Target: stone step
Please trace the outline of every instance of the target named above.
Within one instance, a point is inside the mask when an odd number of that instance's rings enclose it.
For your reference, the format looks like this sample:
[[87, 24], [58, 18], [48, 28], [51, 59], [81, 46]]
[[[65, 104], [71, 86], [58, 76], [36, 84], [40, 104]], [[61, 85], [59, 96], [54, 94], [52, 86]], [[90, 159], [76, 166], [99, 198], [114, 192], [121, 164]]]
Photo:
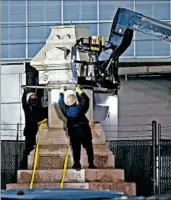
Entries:
[[[67, 150], [67, 146], [69, 145], [64, 144], [60, 144], [58, 145], [39, 145], [39, 156], [52, 155], [65, 155]], [[96, 155], [113, 155], [113, 152], [109, 150], [109, 148], [105, 145], [93, 145], [94, 153]], [[84, 148], [81, 148], [81, 154], [86, 154], [86, 152]], [[30, 155], [34, 155], [35, 150], [33, 150], [30, 154]]]
[[[64, 161], [65, 157], [65, 153], [63, 153], [67, 151], [61, 151], [61, 152], [57, 154], [53, 154], [53, 156], [49, 151], [49, 155], [47, 154], [39, 154], [37, 169], [63, 169]], [[110, 153], [111, 154], [104, 154], [104, 152], [100, 154], [95, 152], [94, 158], [94, 162], [97, 167], [98, 168], [102, 169], [107, 168], [114, 168], [115, 166], [115, 156]], [[81, 163], [83, 168], [88, 168], [88, 164], [86, 152], [81, 155]], [[31, 156], [28, 156], [28, 169], [32, 169], [33, 164], [33, 160], [34, 156], [33, 155], [29, 155]], [[73, 164], [73, 159], [72, 154], [69, 155], [68, 164], [68, 168], [71, 168]]]
[[[64, 136], [58, 136], [60, 137], [56, 136], [58, 137], [41, 137], [40, 140], [40, 145], [48, 145], [63, 144], [68, 144], [68, 138]], [[103, 140], [99, 137], [93, 137], [93, 144], [98, 144], [96, 145], [101, 144], [105, 144], [105, 141]]]
[[[111, 183], [113, 182], [108, 183], [104, 182], [97, 182], [73, 183], [65, 183], [64, 186], [66, 188], [76, 188], [89, 189], [106, 190], [110, 190], [115, 191], [122, 192], [126, 195], [136, 195], [136, 184], [131, 182], [127, 182], [119, 181], [121, 182], [117, 182]], [[35, 183], [33, 187], [36, 188], [60, 188], [60, 183]], [[23, 183], [19, 184], [8, 184], [6, 185], [6, 189], [22, 189], [29, 188], [29, 184], [27, 183]]]
[[[68, 169], [64, 180], [65, 183], [72, 182], [72, 183], [77, 182], [109, 182], [124, 181], [124, 170], [120, 169], [83, 169], [79, 171], [74, 170], [72, 169]], [[59, 170], [37, 170], [35, 175], [35, 179], [34, 182], [37, 183], [58, 183], [60, 182], [62, 178], [63, 170], [57, 169]], [[32, 171], [33, 170], [19, 170], [17, 173], [17, 182], [20, 183], [29, 183], [31, 179]]]

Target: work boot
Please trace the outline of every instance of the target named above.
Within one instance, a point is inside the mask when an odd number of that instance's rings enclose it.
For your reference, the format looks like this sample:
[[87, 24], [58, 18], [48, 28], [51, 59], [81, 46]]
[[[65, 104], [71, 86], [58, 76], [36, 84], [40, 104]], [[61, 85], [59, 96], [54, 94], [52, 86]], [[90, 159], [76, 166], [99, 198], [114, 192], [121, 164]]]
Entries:
[[91, 163], [90, 165], [89, 163], [89, 169], [97, 169], [97, 167], [93, 164], [95, 163]]
[[74, 163], [72, 167], [72, 169], [74, 169], [78, 171], [81, 170], [81, 165], [78, 161], [77, 163]]

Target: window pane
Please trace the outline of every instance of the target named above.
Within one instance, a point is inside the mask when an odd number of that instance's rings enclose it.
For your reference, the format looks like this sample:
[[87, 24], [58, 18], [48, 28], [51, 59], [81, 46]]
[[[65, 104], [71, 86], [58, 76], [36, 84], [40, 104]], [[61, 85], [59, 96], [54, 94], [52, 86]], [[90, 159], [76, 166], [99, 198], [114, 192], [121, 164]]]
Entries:
[[6, 25], [2, 26], [2, 58], [25, 58], [25, 47], [26, 43], [25, 34], [25, 25], [21, 24], [16, 24], [18, 25]]
[[1, 57], [2, 59], [7, 58], [9, 58], [9, 45], [3, 44], [1, 44]]
[[133, 10], [133, 1], [123, 1], [107, 0], [100, 0], [100, 20], [113, 20], [114, 17], [116, 12], [119, 7], [123, 8], [127, 8], [128, 9]]
[[13, 0], [9, 2], [10, 8], [9, 21], [14, 22], [25, 22], [26, 18], [25, 13], [26, 15], [25, 9], [26, 11], [26, 3], [25, 1], [17, 0], [19, 1]]
[[11, 45], [10, 46], [10, 53], [9, 57], [12, 58], [25, 58], [26, 57], [26, 53], [25, 49], [26, 47], [25, 43], [23, 44], [19, 44], [15, 45], [17, 44]]
[[9, 44], [9, 33], [10, 29], [6, 27], [9, 27], [6, 25], [2, 25], [1, 30], [1, 35], [2, 33], [1, 37], [1, 41], [2, 39], [1, 44], [1, 49], [2, 47], [1, 51], [1, 55], [2, 59], [5, 58], [9, 58], [9, 47], [11, 47], [7, 44]]
[[59, 0], [55, 1], [53, 0], [46, 0], [45, 3], [45, 8], [44, 6], [45, 14], [45, 21], [61, 21], [61, 1]]
[[156, 56], [169, 56], [170, 54], [170, 43], [165, 41], [159, 40], [155, 40], [157, 41], [153, 41], [153, 55]]
[[138, 12], [144, 15], [157, 19], [161, 20], [165, 20], [170, 19], [170, 2], [168, 1], [136, 1], [136, 12]]
[[166, 2], [166, 1], [161, 2], [157, 1], [158, 2], [154, 3], [154, 7], [153, 8], [154, 12], [153, 17], [156, 19], [162, 20], [166, 20], [170, 19], [170, 2]]
[[136, 41], [135, 45], [136, 43], [136, 56], [152, 56], [152, 41]]
[[90, 27], [89, 28], [90, 34], [93, 36], [97, 36], [97, 24], [82, 24], [82, 25]]
[[135, 45], [136, 43], [136, 56], [152, 56], [152, 42], [155, 38], [153, 37], [140, 32], [136, 32], [136, 37], [135, 41], [136, 39]]
[[28, 5], [28, 20], [31, 21], [60, 21], [61, 19], [61, 1], [59, 0], [56, 1], [52, 0], [44, 0], [46, 1], [41, 0], [37, 1], [29, 0]]
[[41, 43], [36, 42], [38, 43], [33, 43], [28, 45], [28, 54], [29, 58], [33, 58], [41, 49], [45, 44], [46, 43], [39, 44]]
[[2, 44], [4, 43], [8, 43], [9, 41], [9, 36], [10, 26], [3, 24], [1, 27], [1, 34], [2, 32], [1, 38], [2, 42], [1, 40]]
[[9, 9], [9, 5], [8, 7], [9, 1], [3, 0], [1, 2], [1, 7], [2, 5], [1, 10], [1, 16], [2, 22], [8, 22], [9, 20], [9, 13], [8, 15]]
[[28, 21], [43, 21], [44, 19], [44, 1], [41, 0], [37, 1], [29, 0], [28, 3]]
[[43, 47], [51, 31], [50, 26], [52, 25], [42, 24], [29, 24], [28, 30], [28, 34], [29, 40], [28, 38], [29, 44], [28, 49], [29, 47], [28, 54], [29, 52], [29, 57], [31, 57], [35, 56], [38, 51]]
[[147, 16], [152, 17], [152, 2], [150, 1], [136, 1], [135, 4], [135, 8], [136, 12], [140, 13]]
[[100, 36], [104, 36], [106, 41], [107, 39], [108, 41], [109, 34], [111, 29], [112, 23], [101, 23], [99, 26], [99, 34]]
[[97, 20], [97, 1], [93, 0], [85, 0], [87, 1], [79, 0], [74, 0], [76, 1], [71, 0], [68, 0], [64, 1], [64, 21], [76, 21], [93, 20]]

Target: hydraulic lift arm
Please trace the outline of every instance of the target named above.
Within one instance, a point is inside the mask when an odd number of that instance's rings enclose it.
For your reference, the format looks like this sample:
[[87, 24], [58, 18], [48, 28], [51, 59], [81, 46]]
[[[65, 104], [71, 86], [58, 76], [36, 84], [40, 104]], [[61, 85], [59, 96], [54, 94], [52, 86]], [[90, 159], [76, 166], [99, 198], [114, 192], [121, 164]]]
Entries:
[[[111, 89], [118, 90], [120, 86], [120, 83], [118, 73], [118, 62], [119, 58], [127, 49], [130, 45], [132, 41], [134, 31], [138, 31], [158, 38], [166, 41], [171, 42], [171, 25], [168, 24], [143, 15], [123, 8], [119, 8], [116, 13], [113, 22], [107, 43], [104, 46], [100, 41], [98, 45], [92, 45], [92, 38], [81, 38], [76, 44], [73, 48], [72, 58], [73, 60], [72, 65], [73, 79], [76, 83], [86, 85]], [[84, 52], [88, 52], [90, 57], [93, 58], [91, 62], [80, 61], [76, 60], [76, 51]], [[82, 76], [77, 76], [76, 69], [76, 64], [80, 63], [82, 68], [86, 68], [86, 75]], [[89, 66], [93, 66], [94, 70], [94, 74], [89, 75]], [[99, 49], [97, 50], [91, 50], [93, 49]]]

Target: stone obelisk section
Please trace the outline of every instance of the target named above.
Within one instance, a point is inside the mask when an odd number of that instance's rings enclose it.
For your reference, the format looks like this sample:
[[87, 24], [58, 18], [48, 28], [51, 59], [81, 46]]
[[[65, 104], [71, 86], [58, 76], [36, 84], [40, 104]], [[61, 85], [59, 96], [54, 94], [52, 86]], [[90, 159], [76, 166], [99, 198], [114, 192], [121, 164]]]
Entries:
[[[63, 170], [65, 156], [67, 149], [68, 141], [67, 134], [66, 119], [62, 114], [57, 103], [59, 95], [59, 88], [64, 85], [71, 89], [73, 86], [71, 83], [71, 51], [72, 47], [80, 37], [89, 37], [90, 35], [87, 27], [73, 26], [62, 26], [58, 27], [53, 27], [44, 47], [36, 55], [31, 62], [31, 65], [39, 71], [39, 84], [47, 84], [55, 87], [48, 91], [48, 125], [44, 126], [43, 130], [40, 134], [39, 155], [37, 169], [33, 187], [36, 188], [59, 188]], [[124, 181], [124, 169], [115, 169], [115, 157], [111, 151], [106, 147], [105, 140], [106, 140], [104, 131], [100, 123], [94, 123], [93, 118], [93, 112], [94, 108], [93, 101], [93, 90], [84, 90], [90, 99], [90, 107], [87, 113], [87, 116], [89, 120], [93, 136], [93, 143], [95, 158], [95, 164], [98, 169], [88, 169], [87, 156], [84, 149], [82, 149], [81, 158], [82, 170], [78, 172], [78, 171], [71, 169], [73, 162], [72, 150], [69, 154], [68, 168], [64, 182], [64, 187], [69, 188], [103, 189], [112, 190], [123, 192], [128, 195], [135, 195], [136, 191], [136, 184]], [[24, 170], [18, 170], [17, 175], [18, 180], [16, 184], [7, 184], [7, 189], [22, 188], [28, 188], [31, 178], [34, 155], [34, 149], [28, 157], [28, 169]], [[84, 54], [77, 52], [77, 60], [88, 61], [88, 54]], [[78, 65], [78, 76], [80, 74]], [[70, 90], [67, 92], [74, 92]]]

